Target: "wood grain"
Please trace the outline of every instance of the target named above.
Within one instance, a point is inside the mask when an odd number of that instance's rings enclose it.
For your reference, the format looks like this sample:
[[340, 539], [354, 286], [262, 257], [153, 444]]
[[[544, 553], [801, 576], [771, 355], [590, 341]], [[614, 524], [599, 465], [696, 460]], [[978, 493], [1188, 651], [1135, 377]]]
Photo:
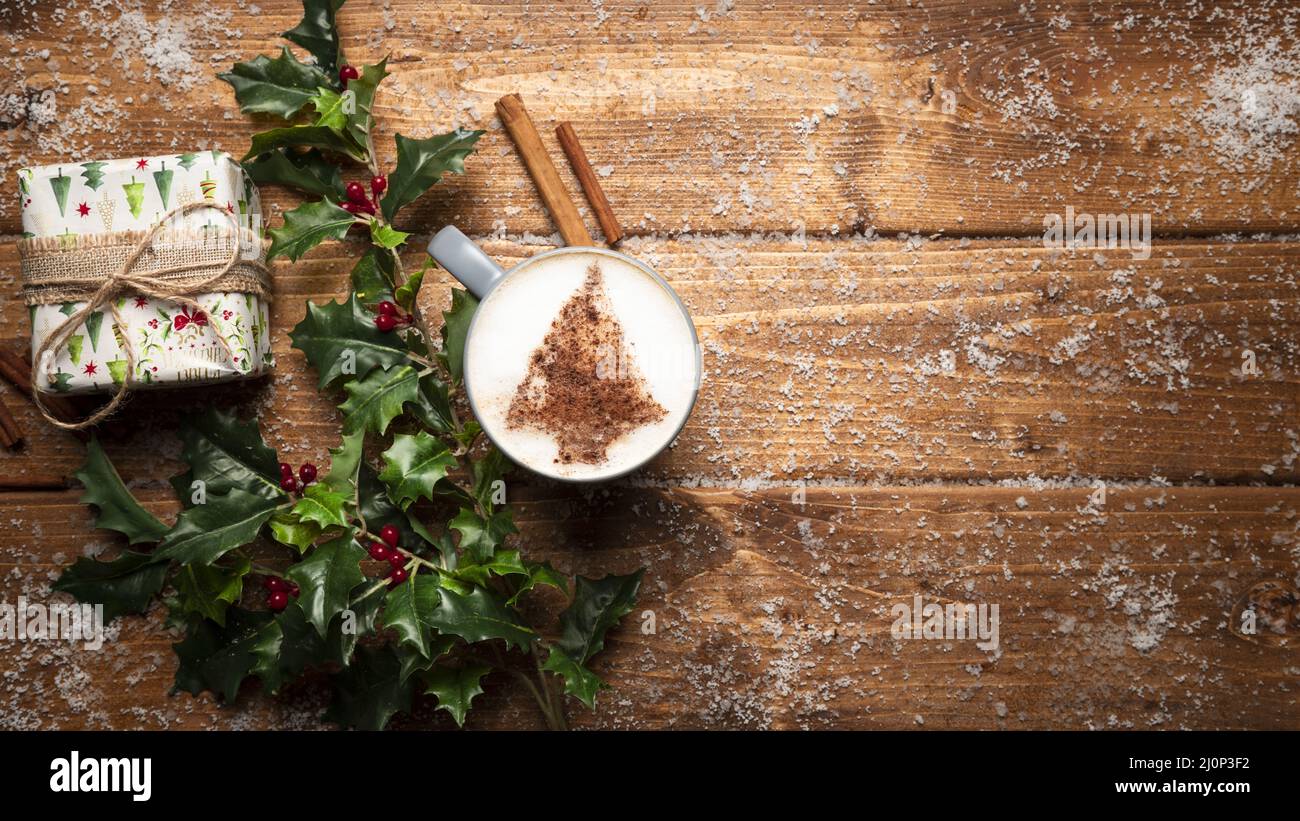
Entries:
[[[698, 405], [674, 448], [639, 476], [638, 481], [717, 485], [1004, 480], [1024, 477], [1277, 483], [1296, 481], [1299, 350], [1294, 328], [1300, 320], [1299, 246], [1285, 243], [1160, 242], [1148, 261], [1134, 261], [1127, 251], [1059, 254], [1030, 244], [989, 241], [906, 242], [631, 239], [622, 248], [659, 269], [688, 304], [700, 333], [706, 374]], [[128, 479], [159, 481], [179, 468], [174, 430], [178, 414], [211, 402], [261, 412], [270, 441], [288, 457], [321, 460], [338, 435], [338, 414], [288, 340], [286, 331], [302, 318], [304, 301], [342, 297], [352, 250], [336, 244], [297, 265], [277, 265], [272, 319], [277, 367], [268, 384], [138, 393], [126, 422], [108, 426], [108, 451]], [[25, 452], [0, 455], [8, 479], [49, 482], [70, 475], [83, 458], [80, 443], [43, 425], [27, 403], [11, 406], [30, 441]], [[13, 300], [0, 307], [0, 339], [16, 343], [27, 331], [26, 311]], [[488, 251], [506, 266], [546, 247], [487, 241]], [[425, 286], [426, 311], [435, 318], [447, 302], [449, 280], [436, 279]], [[1252, 351], [1259, 374], [1242, 376], [1243, 352]], [[12, 270], [13, 248], [0, 249], [0, 269]]]
[[[1043, 216], [1069, 206], [1092, 213], [1148, 212], [1159, 233], [1295, 230], [1297, 173], [1293, 131], [1270, 113], [1288, 110], [1295, 78], [1271, 67], [1298, 59], [1293, 40], [1270, 43], [1272, 32], [1294, 30], [1299, 11], [1290, 3], [1188, 4], [1139, 0], [1119, 6], [1070, 0], [1035, 9], [1015, 0], [804, 4], [800, 2], [702, 4], [680, 0], [545, 4], [395, 0], [384, 5], [351, 4], [340, 13], [347, 51], [352, 60], [374, 62], [388, 53], [394, 74], [377, 97], [380, 154], [391, 164], [393, 131], [420, 137], [458, 125], [490, 128], [463, 176], [451, 178], [404, 216], [407, 226], [431, 231], [451, 222], [470, 233], [486, 233], [503, 220], [514, 230], [551, 235], [551, 226], [493, 113], [493, 100], [508, 92], [524, 94], [555, 157], [551, 125], [570, 119], [580, 134], [628, 233], [777, 231], [1031, 235], [1041, 233]], [[233, 94], [212, 76], [237, 61], [270, 51], [301, 13], [295, 0], [265, 0], [253, 14], [227, 3], [170, 3], [166, 22], [156, 13], [53, 14], [57, 4], [0, 17], [0, 42], [15, 47], [1, 62], [19, 85], [9, 128], [0, 131], [0, 171], [7, 180], [22, 165], [218, 148], [242, 154], [253, 131], [273, 124], [230, 115]], [[0, 234], [18, 231], [17, 202], [0, 198]], [[1260, 94], [1259, 114], [1245, 111], [1242, 94]], [[273, 210], [293, 201], [268, 189]], [[161, 54], [146, 47], [157, 41], [180, 44]]]
[[[787, 488], [754, 492], [676, 488], [601, 491], [588, 497], [564, 489], [512, 489], [526, 551], [574, 572], [599, 574], [649, 566], [638, 610], [612, 635], [596, 667], [616, 688], [603, 694], [597, 713], [572, 709], [574, 724], [585, 727], [1140, 728], [1294, 728], [1300, 725], [1300, 705], [1292, 683], [1300, 658], [1297, 636], [1278, 636], [1280, 642], [1248, 641], [1231, 633], [1228, 620], [1242, 594], [1260, 579], [1294, 584], [1298, 491], [1291, 488], [1165, 488], [1113, 486], [1102, 509], [1089, 506], [1089, 489], [887, 487], [812, 489], [798, 505]], [[150, 619], [126, 618], [118, 637], [98, 653], [34, 641], [7, 653], [6, 671], [24, 686], [0, 688], [0, 720], [8, 727], [175, 727], [314, 726], [325, 695], [310, 683], [274, 701], [247, 687], [239, 710], [220, 710], [208, 698], [166, 697], [175, 664], [157, 611]], [[45, 602], [45, 587], [63, 565], [82, 552], [115, 543], [110, 534], [89, 532], [90, 518], [73, 493], [10, 494], [0, 537], [0, 595]], [[925, 601], [1000, 604], [998, 650], [985, 652], [968, 641], [894, 640], [892, 605]], [[491, 677], [483, 709], [472, 714], [471, 727], [530, 727], [539, 723], [527, 695], [509, 676]], [[446, 726], [428, 703], [400, 726]], [[540, 618], [558, 603], [547, 594], [537, 611]]]

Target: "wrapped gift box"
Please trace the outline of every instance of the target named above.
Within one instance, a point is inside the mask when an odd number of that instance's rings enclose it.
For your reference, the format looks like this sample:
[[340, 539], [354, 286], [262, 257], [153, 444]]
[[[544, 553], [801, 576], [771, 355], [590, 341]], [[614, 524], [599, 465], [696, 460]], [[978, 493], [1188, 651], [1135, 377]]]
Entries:
[[[263, 261], [260, 203], [256, 189], [231, 156], [217, 150], [155, 157], [51, 165], [19, 171], [24, 237], [24, 274], [30, 269], [29, 256], [61, 249], [84, 254], [103, 247], [107, 266], [116, 245], [120, 257], [130, 250], [131, 239], [150, 229], [179, 205], [204, 202], [213, 206], [173, 216], [152, 243], [168, 250], [172, 264], [191, 258], [220, 259], [221, 248], [238, 239], [241, 259]], [[263, 294], [223, 291], [193, 295], [200, 308], [129, 293], [113, 301], [126, 327], [118, 327], [109, 305], [91, 314], [44, 368], [33, 361], [34, 382], [45, 391], [84, 393], [115, 390], [127, 377], [124, 338], [132, 342], [136, 361], [131, 383], [137, 387], [208, 383], [257, 376], [271, 367], [268, 306]], [[75, 301], [50, 301], [48, 288], [43, 296], [27, 282], [34, 355], [47, 336], [87, 303]], [[221, 333], [234, 356], [217, 339]], [[237, 236], [232, 222], [242, 226]]]

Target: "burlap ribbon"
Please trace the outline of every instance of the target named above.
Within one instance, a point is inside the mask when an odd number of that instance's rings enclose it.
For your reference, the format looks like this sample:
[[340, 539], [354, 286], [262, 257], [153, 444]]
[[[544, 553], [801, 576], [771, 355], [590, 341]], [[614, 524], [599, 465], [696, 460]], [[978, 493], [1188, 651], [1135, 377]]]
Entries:
[[[189, 203], [171, 210], [147, 231], [74, 238], [70, 243], [59, 237], [28, 239], [19, 242], [25, 302], [31, 305], [86, 301], [83, 306], [65, 319], [43, 342], [34, 355], [33, 400], [48, 422], [64, 430], [80, 430], [97, 424], [115, 412], [126, 399], [133, 381], [137, 354], [115, 299], [129, 293], [181, 304], [196, 312], [204, 310], [193, 297], [206, 292], [223, 291], [253, 293], [264, 299], [270, 298], [270, 280], [258, 235], [239, 226], [238, 217], [219, 205], [205, 201]], [[45, 405], [36, 381], [47, 371], [52, 358], [92, 313], [107, 306], [120, 335], [126, 358], [126, 374], [112, 400], [81, 422], [64, 422], [54, 417]], [[154, 247], [170, 219], [207, 207], [220, 212], [231, 224], [234, 232], [203, 235], [176, 233]], [[236, 354], [213, 318], [212, 327], [220, 345], [235, 368]], [[252, 239], [259, 249], [256, 260], [243, 258], [240, 238]], [[229, 245], [229, 255], [220, 253]]]

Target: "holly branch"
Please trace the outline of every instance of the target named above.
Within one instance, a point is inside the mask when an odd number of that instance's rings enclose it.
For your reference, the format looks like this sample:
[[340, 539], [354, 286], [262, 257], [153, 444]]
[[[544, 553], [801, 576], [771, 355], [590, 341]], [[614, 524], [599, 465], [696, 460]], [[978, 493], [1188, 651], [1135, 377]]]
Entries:
[[[603, 683], [588, 666], [609, 632], [635, 605], [643, 572], [571, 580], [548, 563], [528, 560], [512, 542], [516, 530], [503, 479], [513, 467], [460, 412], [465, 336], [477, 302], [456, 288], [437, 335], [429, 326], [416, 299], [431, 261], [408, 274], [400, 254], [410, 234], [394, 225], [401, 212], [449, 172], [460, 174], [482, 131], [458, 130], [421, 139], [395, 135], [396, 166], [384, 174], [374, 147], [373, 103], [388, 61], [356, 68], [345, 60], [335, 21], [343, 0], [304, 0], [304, 19], [283, 36], [312, 55], [302, 62], [288, 49], [236, 65], [220, 77], [232, 86], [242, 113], [276, 116], [288, 123], [255, 135], [243, 165], [255, 183], [293, 188], [309, 197], [270, 232], [269, 256], [297, 260], [320, 243], [360, 233], [369, 245], [351, 271], [349, 295], [339, 302], [312, 303], [289, 337], [318, 374], [320, 390], [341, 397], [342, 435], [323, 474], [310, 462], [295, 470], [265, 443], [258, 425], [212, 409], [181, 424], [182, 456], [189, 469], [171, 480], [183, 508], [169, 526], [139, 505], [93, 438], [78, 477], [87, 489], [81, 500], [98, 508], [96, 525], [126, 535], [130, 547], [114, 560], [79, 559], [54, 585], [81, 601], [104, 604], [106, 619], [144, 611], [158, 598], [169, 608], [168, 625], [182, 631], [174, 689], [235, 702], [248, 679], [275, 694], [313, 670], [330, 678], [335, 698], [325, 717], [344, 726], [379, 729], [425, 694], [462, 725], [485, 678], [497, 671], [512, 675], [534, 696], [549, 728], [565, 728], [564, 695], [593, 707]], [[548, 634], [524, 619], [521, 602], [545, 586], [561, 590], [570, 602]], [[357, 167], [369, 175], [369, 185], [343, 179]], [[264, 599], [258, 607], [248, 582], [259, 577]]]

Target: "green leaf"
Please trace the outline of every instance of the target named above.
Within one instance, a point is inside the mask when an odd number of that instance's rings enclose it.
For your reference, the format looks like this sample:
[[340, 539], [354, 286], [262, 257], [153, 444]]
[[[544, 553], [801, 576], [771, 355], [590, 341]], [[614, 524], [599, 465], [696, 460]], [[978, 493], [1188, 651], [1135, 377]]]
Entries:
[[224, 626], [227, 607], [238, 602], [243, 589], [243, 579], [252, 567], [248, 558], [240, 557], [232, 568], [212, 566], [190, 565], [181, 568], [173, 581], [177, 591], [179, 605], [183, 610], [195, 613]]
[[493, 639], [500, 639], [525, 651], [536, 638], [535, 632], [520, 622], [516, 613], [485, 588], [475, 587], [467, 595], [445, 587], [439, 592], [439, 602], [430, 619], [430, 624], [440, 632], [457, 636], [471, 643]]
[[286, 213], [284, 223], [280, 228], [269, 229], [272, 241], [267, 256], [268, 261], [277, 256], [286, 256], [292, 261], [296, 261], [311, 249], [326, 239], [342, 240], [355, 220], [353, 215], [326, 199], [304, 204]]
[[324, 718], [345, 727], [351, 726], [363, 730], [378, 730], [383, 728], [394, 714], [411, 710], [412, 685], [401, 678], [401, 661], [392, 646], [387, 644], [377, 647], [363, 646], [358, 648], [354, 662], [343, 672], [333, 677], [335, 688], [335, 698]]
[[111, 561], [101, 561], [83, 557], [66, 569], [52, 586], [53, 590], [69, 593], [79, 602], [87, 604], [102, 604], [104, 624], [109, 623], [120, 615], [145, 612], [152, 598], [161, 590], [169, 564], [156, 556], [125, 550], [118, 558]]
[[566, 577], [554, 568], [547, 561], [539, 564], [533, 563], [527, 563], [528, 569], [528, 576], [507, 603], [513, 607], [524, 593], [541, 585], [547, 585], [557, 588], [566, 593], [568, 592], [568, 582]]
[[236, 415], [209, 408], [196, 417], [184, 416], [181, 423], [182, 457], [191, 467], [188, 471], [172, 479], [173, 487], [186, 506], [192, 505], [193, 481], [202, 481], [205, 495], [221, 495], [236, 490], [252, 493], [277, 503], [288, 499], [279, 486], [278, 456], [263, 440], [259, 426], [255, 421], [241, 422]]
[[381, 209], [386, 220], [391, 223], [398, 211], [418, 198], [448, 172], [463, 173], [465, 159], [473, 150], [476, 142], [484, 132], [458, 129], [452, 132], [424, 139], [411, 139], [399, 134], [395, 136], [397, 159], [396, 169], [389, 175], [389, 186], [381, 204]]
[[361, 67], [359, 72], [360, 76], [348, 83], [347, 89], [353, 96], [354, 101], [347, 119], [347, 133], [358, 146], [367, 147], [367, 134], [373, 124], [372, 105], [378, 85], [389, 75], [386, 69], [387, 57], [375, 65]]
[[322, 637], [326, 635], [332, 619], [350, 603], [352, 590], [365, 579], [359, 566], [366, 553], [349, 532], [338, 538], [318, 546], [301, 562], [291, 567], [286, 575], [301, 587], [299, 602], [308, 618]]
[[300, 154], [290, 149], [280, 149], [268, 153], [255, 160], [244, 162], [243, 166], [252, 181], [259, 185], [278, 185], [290, 187], [309, 194], [341, 200], [345, 194], [345, 189], [338, 166], [325, 160], [320, 151], [315, 149]]
[[74, 475], [83, 485], [85, 490], [80, 499], [81, 503], [97, 506], [99, 512], [94, 527], [116, 531], [127, 536], [129, 544], [157, 542], [167, 533], [167, 526], [142, 508], [126, 487], [96, 438], [92, 436], [87, 445], [87, 459]]
[[269, 113], [288, 119], [292, 117], [308, 103], [318, 87], [329, 84], [330, 80], [322, 69], [299, 62], [286, 47], [282, 47], [280, 55], [274, 59], [262, 55], [249, 62], [235, 64], [231, 72], [217, 76], [233, 87], [241, 113]]
[[246, 161], [266, 153], [285, 148], [292, 149], [303, 147], [313, 148], [344, 155], [358, 162], [365, 162], [365, 155], [351, 140], [328, 126], [306, 125], [281, 127], [254, 134], [250, 142], [250, 148], [241, 160]]
[[644, 570], [639, 568], [635, 573], [621, 576], [610, 575], [596, 581], [582, 577], [576, 579], [574, 597], [571, 604], [560, 616], [561, 637], [556, 646], [570, 659], [577, 664], [583, 664], [603, 648], [605, 633], [634, 608]]
[[456, 668], [441, 666], [421, 674], [420, 679], [425, 686], [425, 692], [436, 696], [438, 703], [437, 707], [450, 713], [458, 726], [462, 726], [475, 696], [483, 693], [480, 683], [482, 678], [492, 671], [485, 665], [468, 664], [462, 667]]
[[481, 564], [468, 563], [459, 565], [451, 574], [457, 578], [487, 587], [491, 576], [530, 576], [530, 571], [523, 562], [517, 550], [502, 550], [493, 555], [489, 560]]
[[359, 301], [356, 294], [352, 294], [346, 302], [308, 303], [306, 316], [290, 333], [293, 347], [303, 352], [319, 375], [319, 387], [323, 389], [343, 376], [365, 378], [374, 368], [386, 368], [405, 363], [406, 351], [398, 334], [381, 332], [375, 326], [374, 317]]
[[394, 293], [394, 300], [400, 307], [409, 312], [413, 310], [418, 292], [429, 264], [427, 260], [425, 265], [408, 276], [406, 280]]
[[344, 437], [341, 446], [330, 451], [331, 459], [329, 471], [321, 482], [336, 492], [351, 496], [357, 492], [358, 472], [364, 457], [364, 432], [358, 432]]
[[415, 649], [423, 656], [428, 657], [430, 653], [429, 634], [432, 629], [433, 613], [439, 601], [439, 584], [436, 575], [425, 573], [413, 573], [406, 581], [387, 592], [383, 616], [384, 625], [396, 632], [401, 642]]
[[317, 63], [325, 73], [332, 77], [337, 75], [339, 67], [344, 63], [336, 25], [336, 13], [346, 0], [303, 0], [304, 15], [301, 21], [292, 29], [283, 33], [283, 37], [305, 49], [316, 58]]
[[344, 110], [344, 97], [332, 89], [322, 87], [317, 89], [317, 93], [312, 97], [311, 101], [317, 116], [314, 126], [323, 126], [342, 134], [347, 125], [347, 116]]
[[324, 642], [311, 625], [297, 602], [291, 600], [287, 607], [259, 631], [250, 644], [249, 649], [255, 660], [249, 672], [259, 677], [267, 690], [274, 694], [286, 683], [296, 679], [307, 667], [320, 663], [326, 655]]
[[185, 564], [209, 565], [229, 551], [252, 542], [256, 539], [261, 527], [276, 512], [279, 502], [235, 488], [222, 495], [209, 494], [205, 504], [193, 506], [182, 511], [176, 523], [160, 543], [155, 555]]
[[380, 301], [393, 299], [392, 283], [394, 274], [393, 255], [382, 250], [372, 247], [367, 249], [352, 270], [350, 278], [355, 297], [360, 303], [375, 304]]
[[265, 628], [271, 621], [271, 614], [266, 611], [254, 612], [231, 606], [226, 615], [226, 625], [221, 627], [206, 619], [194, 619], [184, 640], [172, 645], [179, 661], [172, 692], [185, 691], [197, 695], [206, 690], [219, 694], [228, 704], [236, 699], [241, 683], [250, 675], [258, 660], [254, 651]]
[[302, 497], [292, 510], [302, 521], [314, 523], [323, 529], [335, 526], [346, 527], [348, 522], [344, 508], [351, 497], [336, 491], [321, 483], [306, 486]]
[[496, 484], [513, 466], [499, 449], [491, 447], [485, 455], [472, 463], [473, 486], [473, 496], [485, 511], [492, 511], [495, 505], [493, 498], [498, 488]]
[[453, 288], [451, 310], [443, 312], [444, 324], [442, 332], [445, 362], [449, 372], [456, 381], [463, 379], [463, 365], [465, 342], [472, 319], [478, 305], [477, 299], [464, 290]]
[[599, 690], [609, 688], [605, 683], [585, 666], [576, 662], [565, 653], [557, 648], [552, 648], [542, 669], [562, 676], [565, 682], [565, 693], [576, 697], [590, 709], [594, 709], [596, 695]]
[[396, 230], [390, 226], [373, 220], [370, 225], [372, 243], [382, 248], [392, 250], [403, 244], [410, 237], [409, 233]]
[[408, 507], [411, 502], [421, 498], [434, 499], [434, 486], [446, 476], [448, 471], [457, 468], [458, 462], [444, 443], [421, 430], [416, 435], [396, 434], [391, 447], [381, 455], [386, 465], [379, 478], [388, 485], [390, 498], [402, 508]]
[[297, 549], [300, 554], [310, 547], [321, 534], [322, 530], [320, 526], [311, 522], [303, 522], [295, 512], [276, 513], [267, 523], [274, 538], [280, 543]]
[[344, 433], [349, 434], [361, 430], [368, 430], [383, 436], [391, 420], [401, 414], [406, 403], [416, 401], [418, 388], [418, 374], [411, 366], [404, 365], [374, 371], [366, 378], [346, 383], [344, 387], [349, 398], [338, 407], [345, 413]]
[[438, 433], [451, 432], [454, 427], [454, 423], [451, 402], [447, 386], [433, 374], [429, 373], [421, 377], [419, 394], [411, 410], [412, 414], [427, 428]]
[[414, 546], [420, 544], [425, 538], [411, 526], [410, 519], [407, 514], [391, 502], [387, 494], [387, 490], [374, 471], [367, 465], [363, 463], [358, 470], [358, 485], [359, 513], [364, 519], [370, 532], [378, 532], [384, 525], [391, 524], [398, 529], [401, 537], [400, 544]]
[[488, 562], [492, 557], [497, 546], [501, 544], [507, 535], [518, 532], [512, 521], [512, 511], [508, 508], [492, 513], [487, 520], [469, 508], [462, 508], [454, 519], [449, 523], [449, 527], [458, 531], [461, 535], [459, 546], [475, 563], [482, 564]]

